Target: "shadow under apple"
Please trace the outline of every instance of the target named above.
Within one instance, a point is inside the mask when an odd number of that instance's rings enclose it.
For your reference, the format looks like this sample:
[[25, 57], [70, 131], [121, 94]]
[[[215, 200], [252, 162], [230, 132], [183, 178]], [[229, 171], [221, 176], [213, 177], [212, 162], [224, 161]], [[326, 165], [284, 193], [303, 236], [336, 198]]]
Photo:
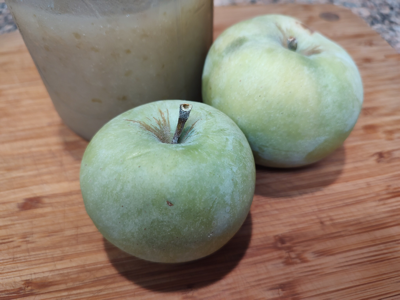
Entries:
[[232, 271], [244, 256], [250, 243], [252, 232], [252, 221], [250, 212], [243, 225], [236, 234], [226, 245], [216, 252], [209, 256], [196, 261], [178, 264], [164, 264], [148, 262], [137, 258], [126, 253], [119, 249], [103, 238], [104, 246], [106, 252], [111, 263], [118, 272], [127, 279], [149, 290], [160, 292], [168, 292], [198, 289], [211, 284], [221, 279]]
[[346, 159], [346, 155], [344, 145], [340, 147], [327, 157], [318, 162], [308, 166], [297, 168], [283, 169], [273, 168], [269, 168], [257, 165], [256, 185], [255, 194], [267, 197], [278, 198], [291, 198], [302, 195], [315, 192], [324, 188], [335, 182], [342, 172]]
[[59, 127], [59, 135], [62, 141], [64, 151], [68, 153], [75, 161], [81, 161], [85, 150], [89, 142], [75, 133], [65, 125], [63, 125]]

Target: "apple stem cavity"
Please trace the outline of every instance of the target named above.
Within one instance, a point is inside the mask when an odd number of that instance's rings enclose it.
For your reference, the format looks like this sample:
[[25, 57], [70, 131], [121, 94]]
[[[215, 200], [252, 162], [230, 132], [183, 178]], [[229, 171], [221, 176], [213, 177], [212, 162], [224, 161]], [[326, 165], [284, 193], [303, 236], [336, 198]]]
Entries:
[[179, 113], [179, 117], [177, 127], [173, 138], [171, 144], [177, 144], [178, 142], [178, 140], [182, 132], [186, 122], [188, 120], [190, 113], [192, 109], [192, 105], [188, 104], [181, 104], [180, 107]]
[[297, 39], [294, 37], [289, 37], [287, 41], [287, 45], [288, 49], [292, 51], [296, 51], [297, 49]]

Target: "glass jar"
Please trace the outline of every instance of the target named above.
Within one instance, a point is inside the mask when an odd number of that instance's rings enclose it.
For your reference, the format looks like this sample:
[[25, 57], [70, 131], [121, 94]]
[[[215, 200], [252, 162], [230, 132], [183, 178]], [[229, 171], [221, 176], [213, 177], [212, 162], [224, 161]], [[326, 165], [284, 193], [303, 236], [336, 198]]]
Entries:
[[212, 40], [213, 0], [23, 0], [6, 0], [26, 44], [56, 109], [65, 124], [82, 137], [89, 139], [108, 121], [117, 115], [133, 107], [156, 100], [169, 99], [201, 100], [201, 77], [204, 61]]

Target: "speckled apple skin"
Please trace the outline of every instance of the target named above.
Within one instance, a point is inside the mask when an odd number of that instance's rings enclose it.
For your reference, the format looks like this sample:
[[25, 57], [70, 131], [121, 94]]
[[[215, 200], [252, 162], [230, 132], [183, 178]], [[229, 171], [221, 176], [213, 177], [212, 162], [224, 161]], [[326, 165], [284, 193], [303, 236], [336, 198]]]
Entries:
[[[224, 112], [234, 120], [245, 134], [252, 148], [257, 164], [275, 167], [296, 167], [311, 164], [325, 157], [341, 145], [351, 132], [358, 118], [363, 102], [363, 89], [361, 77], [355, 64], [343, 48], [318, 33], [313, 31], [297, 20], [290, 17], [279, 15], [267, 15], [254, 18], [237, 24], [229, 28], [218, 37], [211, 48], [207, 57], [203, 74], [203, 101]], [[287, 37], [297, 37], [298, 47], [296, 51], [289, 50], [285, 45]]]
[[[96, 226], [106, 239], [122, 250], [140, 258], [153, 262], [172, 263], [185, 262], [202, 258], [216, 251], [229, 241], [242, 225], [249, 211], [255, 189], [255, 164], [251, 149], [244, 135], [235, 123], [223, 113], [210, 106], [196, 102], [171, 100], [150, 103], [137, 107], [118, 116], [105, 125], [94, 137], [85, 151], [80, 170], [80, 183], [86, 210]], [[192, 104], [193, 108], [182, 135], [196, 122], [193, 129], [182, 143], [173, 145], [160, 142], [158, 138], [139, 124], [128, 120], [147, 122], [152, 125], [156, 125], [155, 119], [160, 117], [159, 108], [169, 119], [171, 141], [176, 127], [181, 102]]]

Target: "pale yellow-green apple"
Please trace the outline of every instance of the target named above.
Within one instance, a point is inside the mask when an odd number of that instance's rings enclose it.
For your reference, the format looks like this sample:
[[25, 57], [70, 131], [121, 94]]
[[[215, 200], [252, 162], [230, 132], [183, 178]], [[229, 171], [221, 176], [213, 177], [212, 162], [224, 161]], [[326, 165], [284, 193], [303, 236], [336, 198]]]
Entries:
[[311, 164], [325, 157], [341, 145], [351, 132], [358, 118], [363, 102], [363, 89], [361, 77], [355, 63], [342, 47], [306, 26], [301, 22], [291, 17], [280, 15], [265, 15], [235, 24], [222, 33], [213, 44], [208, 54], [203, 73], [203, 101], [224, 112], [235, 121], [245, 134], [251, 146], [257, 164], [275, 167], [296, 167]]
[[81, 164], [80, 181], [83, 198], [87, 212], [98, 229], [107, 240], [124, 251], [143, 259], [155, 262], [170, 263], [186, 262], [207, 256], [220, 248], [231, 239], [243, 223], [249, 211], [255, 189], [255, 164], [251, 149], [243, 133], [233, 121], [223, 113], [212, 107], [201, 103], [187, 101], [167, 100], [154, 102], [137, 107], [118, 116], [109, 122], [93, 137], [86, 150]]

